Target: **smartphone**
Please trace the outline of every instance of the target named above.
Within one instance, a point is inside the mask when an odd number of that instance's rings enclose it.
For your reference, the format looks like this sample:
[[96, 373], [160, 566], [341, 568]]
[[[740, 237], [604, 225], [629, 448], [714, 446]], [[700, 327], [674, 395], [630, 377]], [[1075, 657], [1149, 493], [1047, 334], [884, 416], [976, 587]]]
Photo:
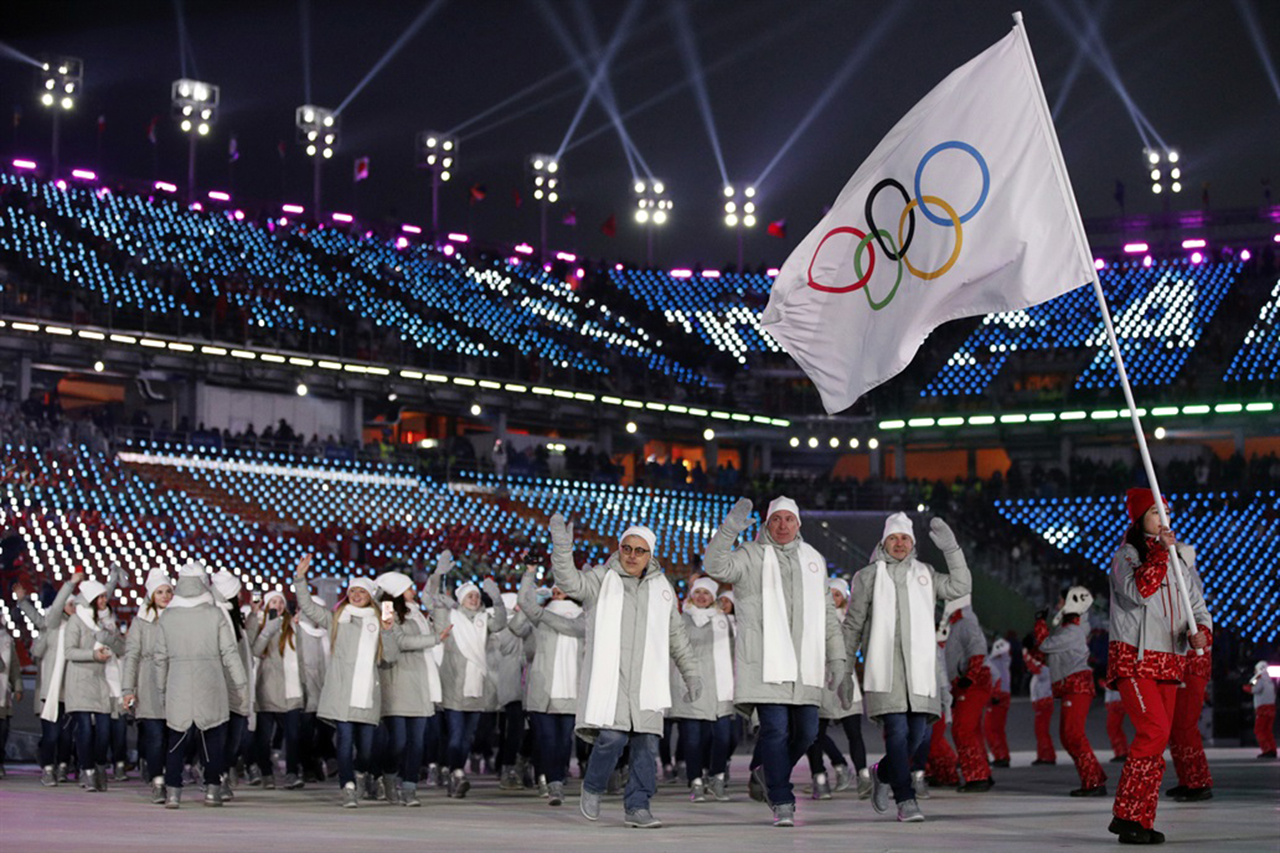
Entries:
[[392, 620], [395, 614], [394, 603], [391, 601], [384, 601], [381, 603], [382, 615], [383, 620]]
[[262, 593], [258, 591], [254, 591], [251, 595], [251, 601], [254, 603], [260, 603], [262, 600]]

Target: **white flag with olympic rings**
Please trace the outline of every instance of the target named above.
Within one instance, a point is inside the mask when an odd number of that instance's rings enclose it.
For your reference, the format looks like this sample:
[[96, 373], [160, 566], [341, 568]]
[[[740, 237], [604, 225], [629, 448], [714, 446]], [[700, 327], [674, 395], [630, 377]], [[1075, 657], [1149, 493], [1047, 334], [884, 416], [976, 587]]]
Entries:
[[949, 75], [896, 124], [853, 175], [819, 225], [801, 241], [779, 271], [761, 322], [813, 380], [829, 413], [845, 410], [866, 392], [903, 371], [933, 328], [953, 319], [1027, 308], [1092, 281], [1095, 270], [1029, 45], [1020, 23], [1009, 35]]

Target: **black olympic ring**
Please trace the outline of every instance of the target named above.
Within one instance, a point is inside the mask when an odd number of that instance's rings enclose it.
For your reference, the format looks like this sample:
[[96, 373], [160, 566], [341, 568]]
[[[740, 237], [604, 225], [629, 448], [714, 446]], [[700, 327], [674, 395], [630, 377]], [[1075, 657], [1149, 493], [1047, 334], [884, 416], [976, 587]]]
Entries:
[[906, 255], [914, 237], [915, 219], [915, 210], [911, 209], [908, 215], [908, 226], [906, 236], [898, 253], [892, 252], [881, 237], [881, 230], [877, 227], [873, 214], [873, 203], [880, 190], [890, 186], [897, 189], [903, 197], [904, 203], [909, 204], [911, 199], [904, 186], [893, 178], [885, 178], [876, 184], [868, 194], [865, 205], [865, 214], [868, 225], [868, 234], [873, 235], [876, 242], [889, 260], [896, 262]]

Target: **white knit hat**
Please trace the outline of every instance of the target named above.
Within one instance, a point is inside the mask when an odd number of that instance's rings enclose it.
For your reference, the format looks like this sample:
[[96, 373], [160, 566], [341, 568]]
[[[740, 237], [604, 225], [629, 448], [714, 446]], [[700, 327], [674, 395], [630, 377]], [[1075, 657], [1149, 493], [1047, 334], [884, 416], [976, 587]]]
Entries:
[[791, 498], [784, 496], [779, 496], [769, 504], [765, 518], [766, 525], [768, 520], [775, 512], [782, 511], [789, 511], [795, 516], [798, 523], [800, 520], [800, 511], [796, 502]]
[[206, 576], [207, 572], [206, 568], [203, 562], [199, 560], [191, 560], [179, 568], [179, 577], [194, 577], [202, 579]]
[[652, 555], [656, 549], [656, 536], [652, 530], [644, 526], [637, 525], [627, 528], [619, 538], [619, 546], [629, 536], [636, 536], [645, 541]]
[[268, 605], [270, 601], [276, 598], [280, 599], [287, 607], [287, 601], [283, 592], [279, 590], [271, 590], [264, 594], [262, 601], [264, 607]]
[[473, 591], [479, 593], [481, 588], [476, 584], [469, 581], [458, 586], [454, 592], [454, 597], [460, 605], [468, 594]]
[[99, 582], [94, 580], [85, 580], [80, 583], [77, 592], [86, 605], [92, 607], [97, 598], [106, 592], [106, 586]]
[[375, 580], [375, 584], [393, 598], [402, 596], [413, 584], [413, 580], [403, 573], [393, 571], [381, 574]]
[[1269, 665], [1267, 661], [1258, 661], [1255, 665], [1254, 675], [1257, 676], [1266, 675], [1269, 669]]
[[724, 590], [717, 595], [717, 599], [726, 599], [736, 607], [736, 599], [732, 590]]
[[238, 596], [242, 588], [242, 584], [239, 578], [229, 571], [223, 570], [212, 574], [211, 581], [213, 586], [226, 601], [232, 601]]
[[910, 537], [914, 543], [915, 540], [913, 524], [910, 518], [903, 512], [897, 512], [889, 516], [886, 520], [880, 542], [882, 543], [893, 533], [904, 534]]
[[946, 602], [943, 613], [943, 620], [947, 622], [952, 614], [961, 609], [971, 607], [971, 594], [967, 594]]
[[1062, 610], [1063, 614], [1084, 614], [1089, 610], [1094, 602], [1093, 594], [1084, 586], [1073, 586], [1067, 592]]
[[369, 593], [371, 597], [378, 595], [380, 591], [379, 586], [372, 580], [361, 577], [357, 577], [351, 579], [348, 583], [348, 589], [354, 587], [362, 589]]
[[173, 580], [169, 577], [164, 569], [158, 568], [152, 568], [148, 573], [144, 582], [145, 596], [148, 601], [152, 598], [156, 590], [165, 585], [173, 587]]
[[848, 582], [842, 578], [836, 577], [828, 579], [828, 588], [831, 590], [839, 590], [847, 601], [850, 596], [850, 587]]
[[992, 644], [989, 655], [990, 658], [1005, 657], [1011, 655], [1011, 647], [1009, 641], [1003, 638], [997, 638]]
[[717, 598], [718, 583], [709, 577], [702, 577], [694, 581], [689, 590], [690, 594], [699, 589], [705, 589], [710, 593], [713, 599]]

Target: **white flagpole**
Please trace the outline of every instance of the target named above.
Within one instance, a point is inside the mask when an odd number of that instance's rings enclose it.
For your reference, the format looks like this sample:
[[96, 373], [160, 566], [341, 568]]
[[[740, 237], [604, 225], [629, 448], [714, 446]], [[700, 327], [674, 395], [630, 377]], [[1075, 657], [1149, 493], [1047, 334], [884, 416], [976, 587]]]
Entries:
[[[1116, 336], [1110, 312], [1098, 277], [1094, 276], [1091, 282], [1098, 302], [1110, 348], [1115, 362], [1146, 475], [1154, 496], [1161, 526], [1168, 528], [1169, 520], [1148, 446]], [[1013, 17], [1032, 72], [1042, 110], [1042, 119], [1048, 123], [1048, 136], [1051, 142], [1059, 177], [1065, 184], [1065, 197], [1075, 213], [1073, 220], [1079, 230], [1078, 247], [1083, 251], [1086, 264], [1092, 264], [1087, 238], [1058, 143], [1051, 116], [1023, 23], [1022, 12], [1014, 11]], [[1182, 606], [1186, 614], [1189, 637], [1197, 634], [1198, 630], [1191, 604], [1186, 576], [1175, 548], [1169, 548], [1169, 559], [1175, 575]], [[1203, 650], [1197, 649], [1197, 654], [1203, 654]]]

